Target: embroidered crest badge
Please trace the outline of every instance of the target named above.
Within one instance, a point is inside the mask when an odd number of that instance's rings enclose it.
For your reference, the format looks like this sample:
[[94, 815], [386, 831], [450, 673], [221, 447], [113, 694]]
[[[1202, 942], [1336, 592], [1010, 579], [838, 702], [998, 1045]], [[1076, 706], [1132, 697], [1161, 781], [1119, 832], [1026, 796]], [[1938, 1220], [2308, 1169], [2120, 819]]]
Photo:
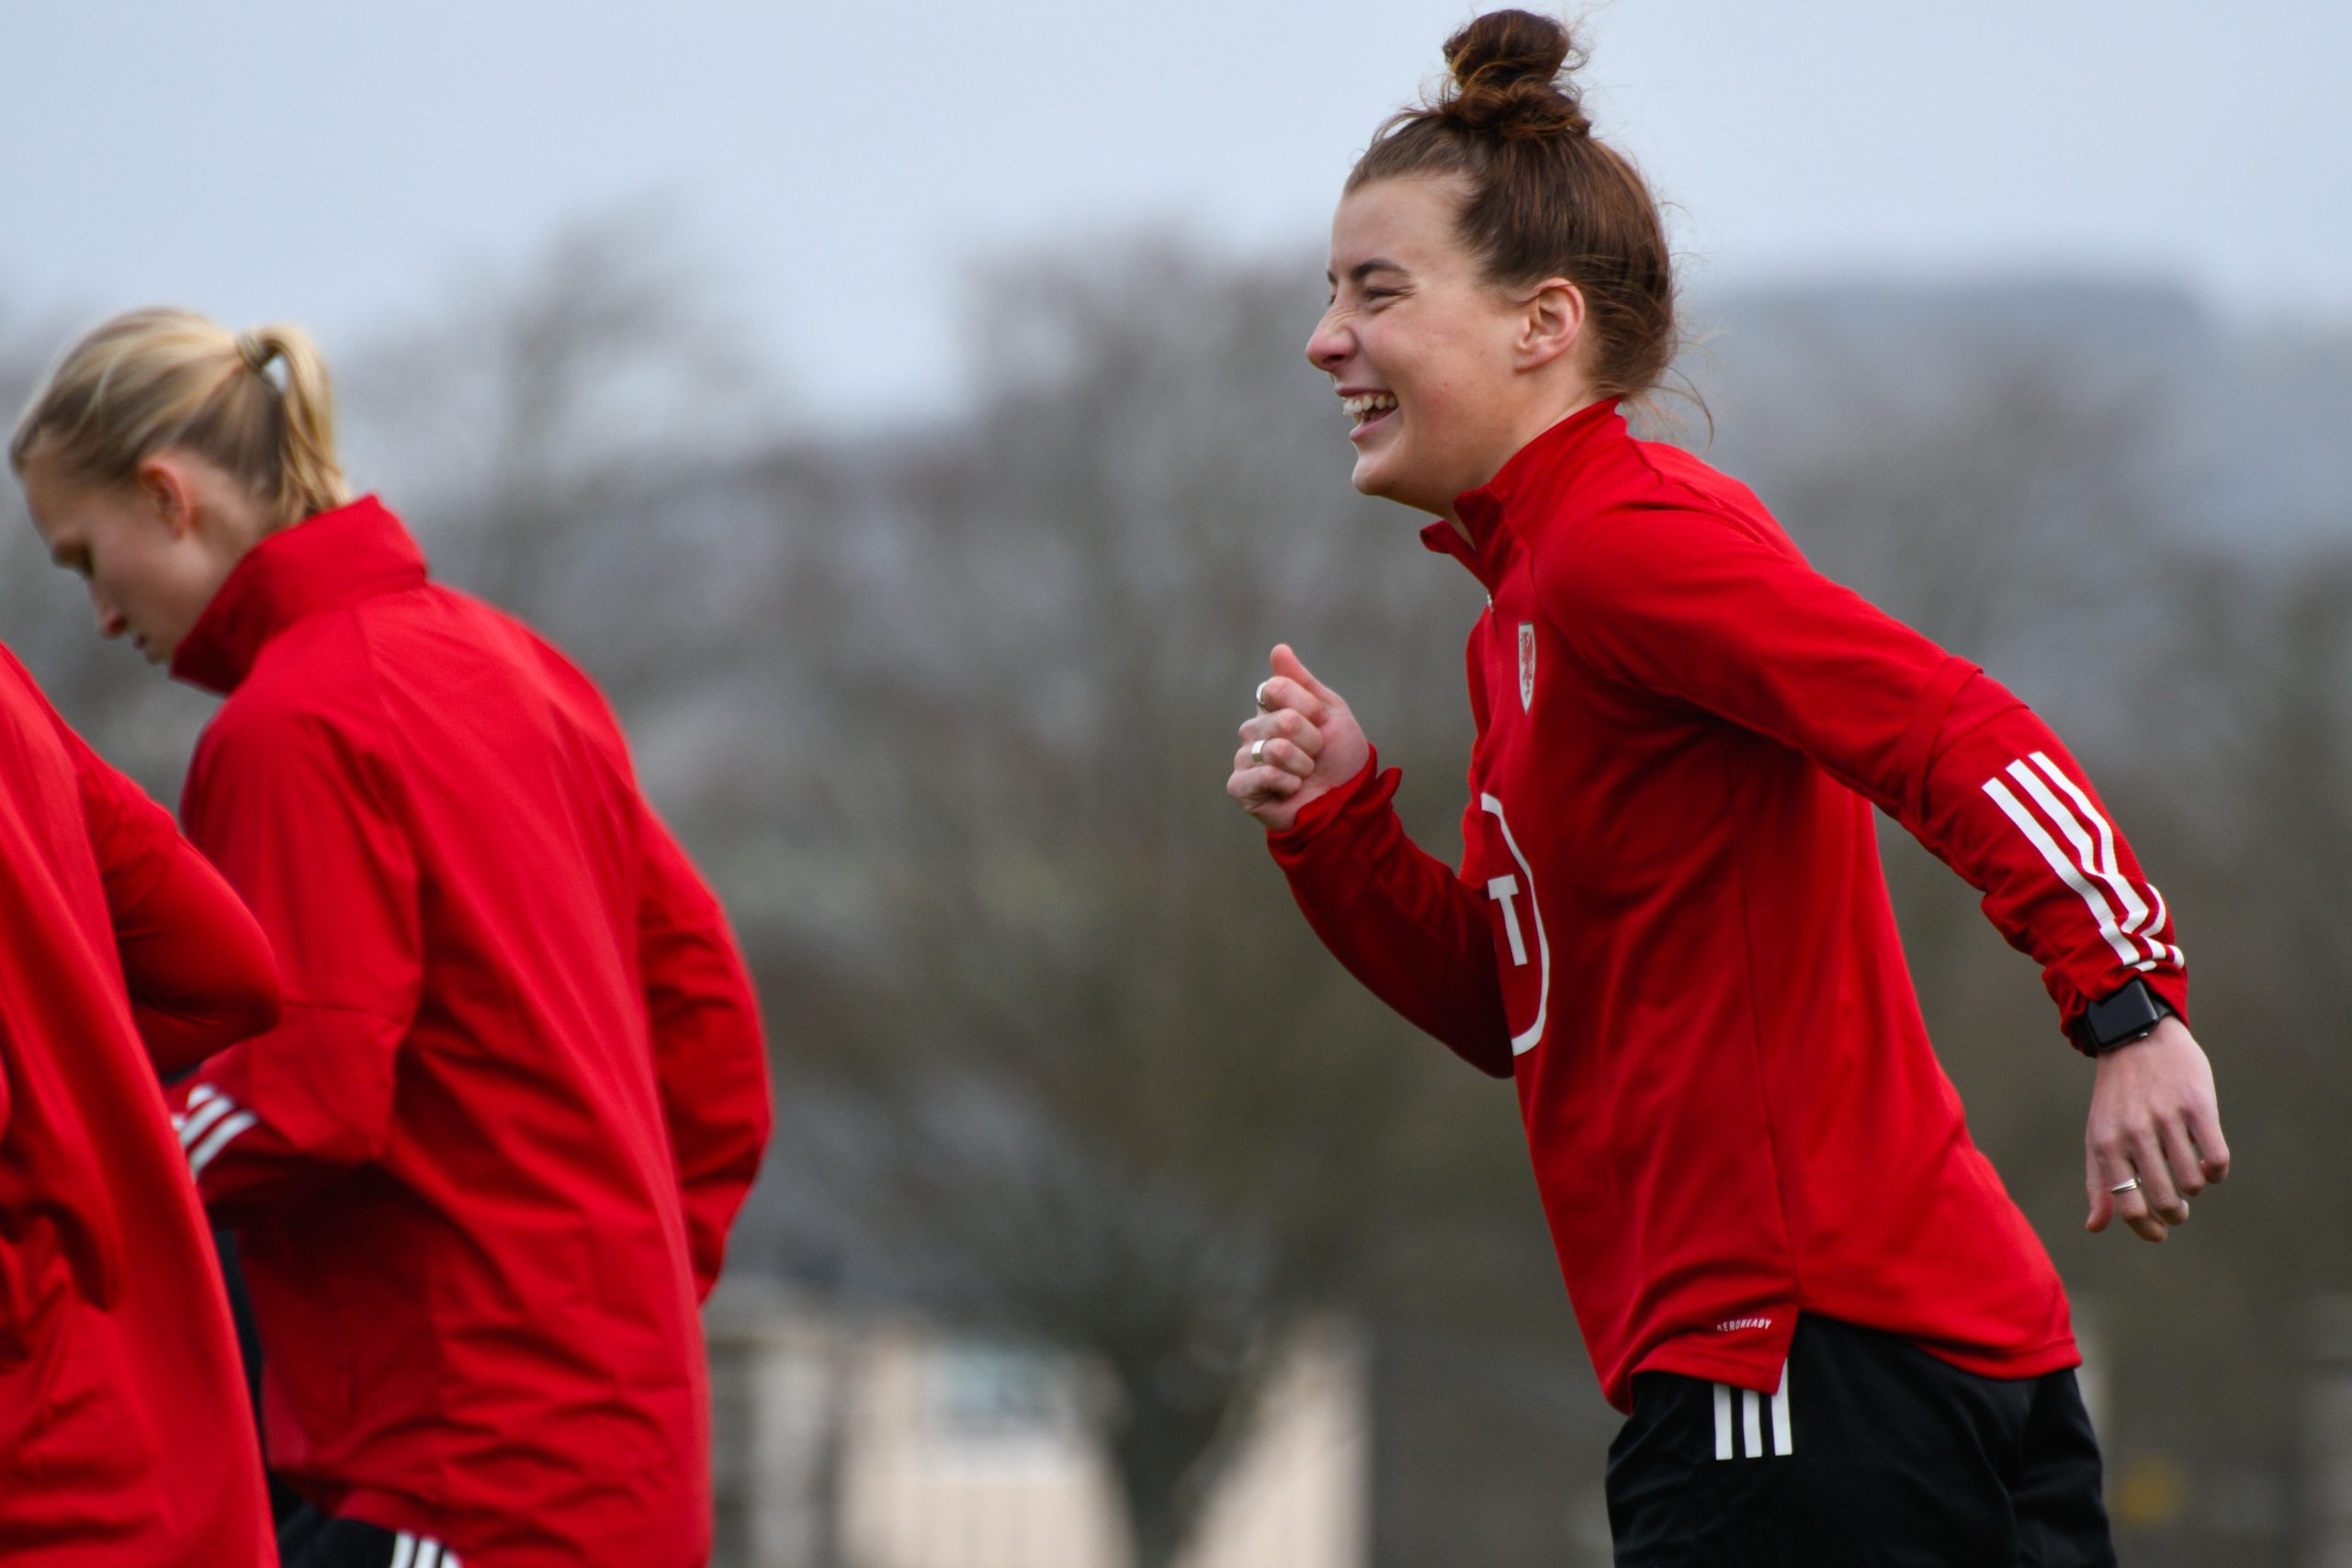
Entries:
[[1536, 650], [1535, 626], [1532, 623], [1521, 623], [1519, 626], [1519, 667], [1520, 691], [1523, 711], [1531, 711], [1535, 680]]

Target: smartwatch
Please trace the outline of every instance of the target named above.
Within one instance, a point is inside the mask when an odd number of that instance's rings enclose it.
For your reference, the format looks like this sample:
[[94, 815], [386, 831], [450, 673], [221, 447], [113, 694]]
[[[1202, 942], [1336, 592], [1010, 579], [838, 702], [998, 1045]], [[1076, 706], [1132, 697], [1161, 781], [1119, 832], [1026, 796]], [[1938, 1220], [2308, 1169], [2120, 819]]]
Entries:
[[2090, 1004], [2073, 1028], [2076, 1043], [2088, 1054], [2098, 1055], [2144, 1038], [2165, 1018], [2173, 1015], [2175, 1010], [2143, 979], [2136, 977], [2116, 991]]

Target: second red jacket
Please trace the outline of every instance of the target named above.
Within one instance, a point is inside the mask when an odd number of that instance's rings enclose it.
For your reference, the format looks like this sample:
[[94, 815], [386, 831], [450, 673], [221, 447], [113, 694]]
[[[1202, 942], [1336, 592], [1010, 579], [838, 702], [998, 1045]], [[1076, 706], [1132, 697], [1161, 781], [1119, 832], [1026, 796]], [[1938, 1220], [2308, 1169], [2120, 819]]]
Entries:
[[0, 1562], [60, 1568], [264, 1568], [277, 1562], [256, 1443], [219, 1269], [156, 1079], [276, 1021], [278, 992], [267, 944], [250, 914], [155, 804], [94, 754], [56, 716], [16, 659], [0, 650]]
[[264, 1348], [264, 1433], [272, 1469], [328, 1512], [436, 1539], [481, 1568], [612, 1562], [685, 1568], [707, 1558], [710, 1527], [707, 1373], [697, 1316], [770, 1128], [764, 1047], [747, 976], [717, 901], [639, 793], [620, 729], [590, 680], [519, 623], [427, 579], [424, 559], [396, 518], [370, 498], [272, 535], [239, 563], [175, 655], [175, 673], [231, 695], [200, 740], [183, 801], [187, 828], [245, 897], [277, 945], [287, 1010], [278, 1029], [215, 1058], [180, 1092], [200, 1194], [234, 1228]]
[[1808, 1312], [1905, 1335], [1955, 1364], [1993, 1376], [2033, 1376], [2076, 1361], [2064, 1292], [2047, 1255], [1970, 1136], [1919, 1015], [1879, 866], [1872, 806], [1887, 812], [1979, 889], [1995, 925], [2038, 961], [2064, 1021], [2139, 976], [2181, 1009], [2186, 977], [2166, 910], [2079, 768], [2050, 729], [1999, 683], [1812, 570], [1751, 492], [1679, 449], [1634, 440], [1611, 401], [1554, 425], [1456, 505], [1468, 536], [1435, 524], [1424, 539], [1470, 569], [1491, 596], [1467, 648], [1476, 731], [1458, 873], [1412, 845], [1390, 805], [1397, 776], [1376, 770], [1313, 802], [1272, 846], [1314, 928], [1351, 971], [1409, 1019], [1490, 1073], [1515, 1077], [1537, 1179], [1573, 1303], [1608, 1398], [1630, 1410], [1633, 1374], [1653, 1369], [1774, 1392], [1798, 1314]]

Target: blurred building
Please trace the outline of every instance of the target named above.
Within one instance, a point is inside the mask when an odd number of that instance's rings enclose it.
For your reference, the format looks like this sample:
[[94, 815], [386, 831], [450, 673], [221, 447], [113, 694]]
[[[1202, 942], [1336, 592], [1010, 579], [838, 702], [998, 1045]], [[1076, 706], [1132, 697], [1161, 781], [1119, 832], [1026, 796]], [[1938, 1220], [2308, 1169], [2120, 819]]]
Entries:
[[[910, 1316], [841, 1309], [758, 1281], [729, 1285], [709, 1307], [718, 1568], [1125, 1568], [1127, 1556], [1113, 1480], [1089, 1428], [1086, 1369], [1057, 1353], [959, 1335]], [[1334, 1323], [1302, 1336], [1287, 1352], [1256, 1422], [1211, 1495], [1182, 1568], [1364, 1568], [1369, 1560], [1369, 1452], [1364, 1367], [1354, 1335]]]

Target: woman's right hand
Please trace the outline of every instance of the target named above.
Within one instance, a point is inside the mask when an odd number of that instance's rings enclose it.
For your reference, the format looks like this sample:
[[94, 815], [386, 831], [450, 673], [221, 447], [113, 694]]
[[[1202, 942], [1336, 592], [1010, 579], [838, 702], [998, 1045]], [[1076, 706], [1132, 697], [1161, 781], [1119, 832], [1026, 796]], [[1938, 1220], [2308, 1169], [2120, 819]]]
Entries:
[[1271, 677], [1257, 689], [1258, 712], [1239, 727], [1241, 741], [1227, 786], [1228, 795], [1274, 834], [1289, 829], [1306, 803], [1353, 779], [1370, 761], [1371, 747], [1343, 698], [1314, 678], [1287, 644], [1275, 646], [1270, 659]]

